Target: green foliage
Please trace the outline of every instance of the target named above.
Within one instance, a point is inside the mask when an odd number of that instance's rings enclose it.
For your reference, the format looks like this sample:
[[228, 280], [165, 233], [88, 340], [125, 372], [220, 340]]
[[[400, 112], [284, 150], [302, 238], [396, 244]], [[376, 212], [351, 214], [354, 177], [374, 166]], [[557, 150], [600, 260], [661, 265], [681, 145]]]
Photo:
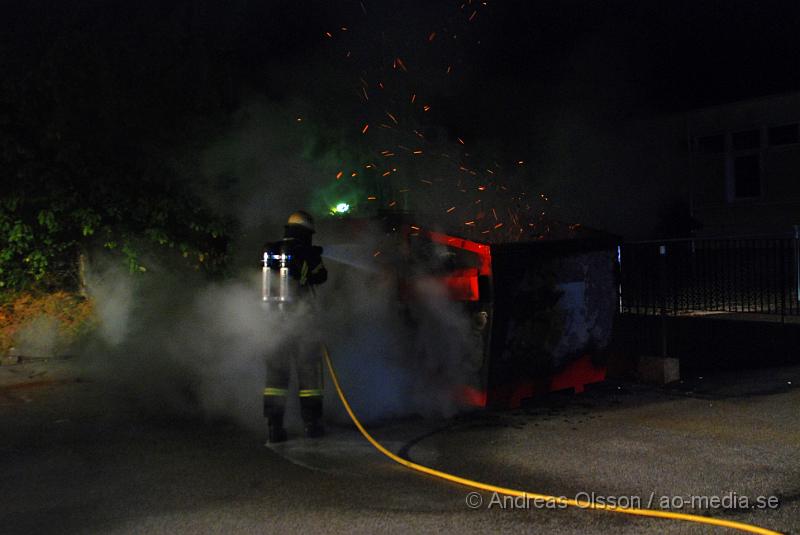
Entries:
[[0, 202], [0, 289], [20, 289], [41, 286], [50, 288], [74, 286], [76, 282], [78, 253], [98, 246], [119, 252], [132, 272], [147, 271], [142, 262], [143, 252], [156, 248], [182, 258], [186, 265], [212, 273], [218, 273], [224, 266], [231, 224], [204, 208], [203, 203], [191, 195], [187, 187], [172, 183], [149, 182], [142, 180], [116, 181], [113, 187], [82, 188], [65, 184], [53, 189], [54, 182], [31, 179], [19, 185]]
[[[222, 70], [200, 68], [207, 64], [205, 49], [183, 37], [186, 17], [165, 17], [160, 24], [134, 39], [120, 39], [121, 29], [147, 13], [132, 4], [101, 6], [52, 6], [53, 10], [22, 10], [29, 24], [36, 23], [49, 38], [38, 40], [15, 34], [4, 45], [4, 74], [0, 84], [0, 253], [0, 290], [74, 288], [79, 254], [97, 247], [117, 251], [133, 272], [145, 271], [144, 254], [155, 248], [162, 260], [172, 256], [190, 267], [217, 274], [224, 265], [232, 223], [211, 212], [188, 184], [190, 171], [177, 171], [180, 156], [199, 150], [212, 125], [223, 124], [229, 102], [224, 79], [209, 76]], [[100, 9], [109, 15], [119, 8], [130, 11], [110, 18], [97, 15]]]

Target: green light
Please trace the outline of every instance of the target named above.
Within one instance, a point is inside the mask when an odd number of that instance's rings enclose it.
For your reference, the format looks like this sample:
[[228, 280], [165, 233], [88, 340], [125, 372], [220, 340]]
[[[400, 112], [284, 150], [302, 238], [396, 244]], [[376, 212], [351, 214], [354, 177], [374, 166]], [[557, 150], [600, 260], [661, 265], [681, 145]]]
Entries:
[[350, 205], [347, 203], [342, 202], [342, 203], [337, 204], [334, 209], [335, 214], [336, 213], [341, 214], [347, 213], [350, 209]]

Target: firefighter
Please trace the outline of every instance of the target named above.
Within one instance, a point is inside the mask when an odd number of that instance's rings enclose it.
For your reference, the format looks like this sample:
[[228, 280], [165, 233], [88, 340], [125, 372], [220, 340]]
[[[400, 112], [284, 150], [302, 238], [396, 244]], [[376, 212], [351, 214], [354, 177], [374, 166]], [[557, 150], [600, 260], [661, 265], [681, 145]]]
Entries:
[[[263, 396], [264, 414], [268, 422], [268, 443], [284, 442], [287, 436], [283, 423], [291, 366], [294, 361], [298, 376], [299, 398], [306, 437], [322, 437], [323, 392], [322, 365], [319, 344], [314, 335], [313, 315], [309, 313], [315, 286], [326, 281], [328, 273], [321, 260], [322, 248], [312, 245], [312, 236], [315, 231], [313, 218], [307, 212], [298, 211], [291, 214], [286, 224], [284, 238], [279, 241], [266, 244], [264, 251], [264, 265], [265, 281], [264, 300], [274, 304], [272, 310], [282, 314], [301, 334], [290, 338], [276, 354], [267, 359], [266, 380]], [[266, 279], [268, 271], [278, 273], [282, 281], [278, 283], [278, 297], [269, 294], [269, 284]]]

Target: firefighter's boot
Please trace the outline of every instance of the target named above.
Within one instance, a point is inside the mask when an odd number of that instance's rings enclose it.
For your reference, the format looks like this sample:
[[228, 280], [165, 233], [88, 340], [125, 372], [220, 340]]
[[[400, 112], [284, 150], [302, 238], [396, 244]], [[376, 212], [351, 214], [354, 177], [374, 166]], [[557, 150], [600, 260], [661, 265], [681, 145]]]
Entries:
[[283, 425], [283, 415], [273, 415], [268, 418], [268, 443], [272, 444], [287, 441], [287, 433]]
[[283, 424], [285, 408], [286, 392], [285, 388], [270, 387], [266, 387], [264, 391], [264, 415], [267, 419], [268, 425], [268, 443], [276, 443], [285, 441], [287, 438], [287, 434]]
[[318, 438], [324, 436], [325, 432], [324, 427], [321, 422], [317, 420], [306, 424], [305, 427], [305, 436], [308, 438]]
[[309, 438], [316, 438], [324, 436], [324, 427], [322, 423], [322, 396], [319, 394], [300, 398], [301, 406], [301, 414], [305, 427], [305, 436]]

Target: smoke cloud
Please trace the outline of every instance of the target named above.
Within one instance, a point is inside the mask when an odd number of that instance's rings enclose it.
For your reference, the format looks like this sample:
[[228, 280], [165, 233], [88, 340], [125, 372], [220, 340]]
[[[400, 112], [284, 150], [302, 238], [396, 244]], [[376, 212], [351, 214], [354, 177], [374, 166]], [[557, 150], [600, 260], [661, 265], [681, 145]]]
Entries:
[[26, 323], [15, 336], [15, 350], [16, 354], [25, 356], [46, 357], [52, 357], [58, 355], [63, 348], [65, 344], [64, 336], [59, 333], [59, 322], [57, 318], [47, 315], [42, 315]]
[[[142, 409], [167, 414], [200, 413], [211, 418], [230, 418], [254, 430], [262, 427], [261, 402], [266, 359], [275, 358], [280, 351], [292, 351], [303, 343], [327, 342], [352, 405], [368, 421], [407, 414], [452, 415], [457, 409], [451, 389], [465, 379], [467, 371], [463, 364], [470, 323], [455, 303], [449, 302], [442, 290], [429, 281], [422, 290], [425, 300], [411, 305], [409, 313], [399, 306], [395, 281], [382, 272], [326, 258], [330, 281], [318, 289], [314, 311], [298, 311], [287, 316], [263, 308], [260, 299], [260, 271], [255, 264], [224, 283], [209, 283], [194, 275], [163, 270], [152, 260], [147, 274], [131, 275], [101, 257], [94, 261], [89, 278], [89, 292], [97, 304], [99, 328], [82, 350], [89, 358], [89, 373], [122, 390]], [[346, 419], [330, 383], [326, 378], [326, 410], [328, 418], [342, 421]], [[296, 401], [292, 399], [287, 410], [290, 425], [299, 425]], [[349, 259], [358, 260], [351, 245]]]
[[[202, 152], [183, 157], [181, 175], [192, 176], [197, 191], [218, 211], [236, 218], [241, 232], [234, 246], [233, 278], [216, 284], [162, 266], [157, 257], [147, 263], [149, 272], [134, 279], [96, 257], [89, 289], [97, 304], [101, 325], [99, 336], [89, 342], [95, 371], [127, 387], [138, 402], [158, 410], [199, 410], [211, 416], [226, 416], [250, 426], [259, 426], [265, 360], [302, 338], [316, 337], [328, 343], [355, 408], [368, 419], [413, 413], [448, 415], [458, 409], [450, 390], [472, 374], [475, 346], [469, 318], [434, 281], [418, 278], [414, 300], [401, 307], [396, 278], [371, 260], [383, 237], [378, 231], [352, 236], [329, 231], [323, 218], [335, 202], [347, 201], [358, 215], [374, 215], [378, 208], [415, 209], [427, 224], [468, 236], [495, 241], [539, 236], [548, 207], [547, 196], [529, 188], [532, 179], [528, 157], [497, 150], [482, 135], [467, 136], [446, 125], [453, 110], [443, 104], [458, 94], [454, 88], [480, 77], [462, 62], [477, 44], [462, 49], [465, 37], [478, 38], [476, 27], [455, 10], [433, 10], [444, 26], [435, 45], [442, 55], [431, 55], [427, 42], [409, 51], [405, 31], [373, 33], [350, 32], [300, 66], [277, 68], [271, 74], [292, 98], [254, 99], [240, 108]], [[328, 282], [319, 289], [314, 322], [300, 315], [289, 320], [262, 310], [259, 298], [258, 263], [263, 243], [279, 239], [287, 214], [305, 208], [319, 217], [319, 243], [327, 248]], [[329, 387], [326, 402], [329, 415], [338, 406]]]

